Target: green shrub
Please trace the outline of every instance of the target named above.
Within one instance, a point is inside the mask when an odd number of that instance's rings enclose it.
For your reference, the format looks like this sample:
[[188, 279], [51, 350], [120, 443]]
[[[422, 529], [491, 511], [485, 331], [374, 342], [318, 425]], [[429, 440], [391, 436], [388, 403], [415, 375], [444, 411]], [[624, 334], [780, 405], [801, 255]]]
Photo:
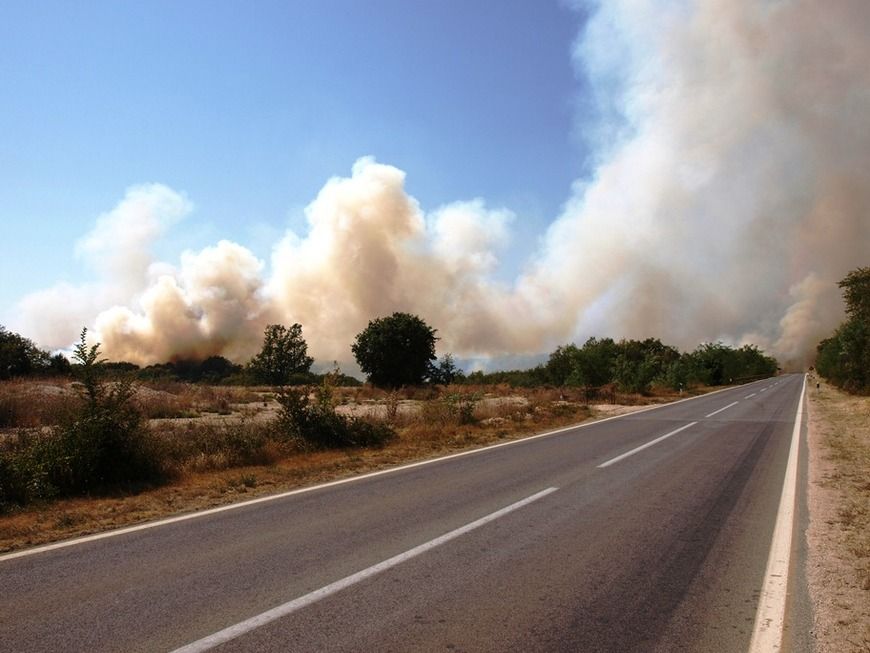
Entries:
[[86, 330], [82, 330], [81, 338], [74, 351], [74, 358], [79, 364], [77, 372], [81, 382], [76, 386], [79, 393], [79, 405], [63, 418], [56, 430], [56, 455], [52, 462], [51, 481], [62, 494], [79, 494], [131, 486], [156, 481], [161, 478], [161, 468], [159, 456], [142, 416], [133, 401], [135, 390], [128, 377], [110, 384], [102, 381], [98, 345], [86, 346]]
[[59, 467], [58, 462], [63, 460], [63, 454], [54, 435], [21, 430], [17, 434], [6, 439], [0, 448], [0, 509], [50, 499], [58, 495], [59, 491], [55, 481]]
[[281, 389], [277, 397], [280, 407], [277, 423], [278, 431], [297, 443], [303, 449], [327, 449], [351, 447], [377, 447], [382, 446], [395, 437], [395, 433], [388, 425], [355, 418], [347, 417], [336, 413], [330, 402], [322, 399], [327, 392], [319, 393], [320, 402], [310, 403], [308, 388], [293, 388], [287, 387]]
[[469, 394], [449, 394], [445, 399], [451, 414], [460, 425], [472, 424], [477, 421], [474, 414], [476, 404], [479, 398], [476, 394], [470, 395]]

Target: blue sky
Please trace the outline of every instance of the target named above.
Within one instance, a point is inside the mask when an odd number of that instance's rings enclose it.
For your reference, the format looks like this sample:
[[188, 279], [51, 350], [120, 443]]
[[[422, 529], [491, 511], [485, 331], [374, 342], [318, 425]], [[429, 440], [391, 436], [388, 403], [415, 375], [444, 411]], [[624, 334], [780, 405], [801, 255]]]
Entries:
[[158, 181], [186, 194], [196, 210], [160, 244], [159, 256], [174, 261], [183, 248], [201, 248], [225, 237], [249, 247], [264, 260], [287, 226], [304, 233], [302, 210], [331, 175], [348, 175], [355, 159], [366, 154], [407, 171], [407, 189], [427, 211], [452, 201], [483, 197], [489, 206], [510, 208], [517, 216], [502, 273], [512, 277], [585, 169], [585, 152], [576, 130], [583, 86], [571, 64], [572, 43], [583, 26], [583, 14], [558, 1], [450, 1], [433, 2], [328, 0], [315, 2], [5, 2], [0, 9], [0, 246], [0, 321], [9, 322], [19, 297], [59, 281], [81, 282], [91, 274], [74, 254], [74, 242], [89, 231], [98, 215], [112, 209], [131, 185]]

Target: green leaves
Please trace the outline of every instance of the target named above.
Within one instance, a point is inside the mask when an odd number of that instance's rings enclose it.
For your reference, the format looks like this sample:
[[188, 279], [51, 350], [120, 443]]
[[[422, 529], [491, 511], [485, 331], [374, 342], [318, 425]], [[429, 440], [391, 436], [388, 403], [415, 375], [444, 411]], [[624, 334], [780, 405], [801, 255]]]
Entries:
[[857, 393], [870, 391], [870, 266], [851, 271], [838, 285], [842, 288], [849, 318], [839, 326], [831, 337], [822, 341], [817, 348], [816, 366], [820, 374], [834, 384], [848, 391]]
[[0, 324], [0, 379], [6, 379], [14, 377], [24, 376], [47, 369], [50, 364], [49, 354], [39, 348], [31, 341], [16, 333], [7, 330]]
[[366, 329], [357, 335], [351, 349], [362, 371], [367, 374], [371, 383], [380, 387], [394, 388], [422, 384], [430, 370], [430, 362], [436, 359], [435, 352], [436, 330], [432, 329], [419, 316], [397, 312], [389, 316], [370, 321]]
[[304, 374], [308, 373], [313, 362], [312, 358], [307, 355], [307, 344], [302, 335], [302, 326], [297, 323], [288, 328], [278, 324], [270, 324], [265, 328], [263, 348], [252, 360], [249, 365], [250, 371], [259, 382], [275, 385], [285, 385], [293, 375]]

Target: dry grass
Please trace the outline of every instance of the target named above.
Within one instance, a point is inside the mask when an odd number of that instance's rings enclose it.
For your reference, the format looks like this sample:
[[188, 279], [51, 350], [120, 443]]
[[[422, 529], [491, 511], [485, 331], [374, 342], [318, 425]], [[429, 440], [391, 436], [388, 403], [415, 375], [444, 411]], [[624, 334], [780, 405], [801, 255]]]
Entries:
[[[382, 449], [357, 449], [317, 452], [302, 452], [262, 438], [255, 421], [243, 423], [248, 435], [239, 433], [239, 425], [228, 421], [217, 427], [214, 422], [198, 423], [194, 420], [160, 421], [155, 427], [160, 437], [173, 448], [169, 458], [175, 461], [175, 479], [171, 484], [149, 490], [136, 495], [62, 500], [39, 506], [33, 506], [0, 516], [0, 552], [123, 526], [168, 515], [230, 503], [242, 499], [383, 468], [393, 465], [518, 437], [587, 419], [591, 413], [587, 407], [579, 404], [528, 402], [524, 411], [518, 412], [519, 401], [486, 404], [471, 423], [460, 424], [457, 412], [446, 411], [438, 421], [428, 422], [421, 411], [395, 425], [399, 437]], [[448, 403], [436, 400], [423, 404], [444, 406]], [[228, 447], [228, 439], [236, 444]]]
[[[247, 497], [266, 494], [527, 435], [575, 423], [624, 408], [609, 405], [602, 412], [587, 406], [582, 389], [518, 389], [507, 386], [458, 386], [401, 390], [394, 393], [368, 387], [332, 389], [332, 402], [341, 413], [387, 422], [399, 436], [384, 448], [310, 452], [301, 451], [270, 433], [278, 407], [270, 388], [251, 389], [203, 386], [174, 382], [158, 382], [139, 386], [137, 401], [163, 446], [164, 461], [170, 468], [172, 483], [134, 495], [62, 500], [39, 506], [31, 506], [0, 516], [0, 552], [109, 529], [170, 515], [230, 503]], [[641, 405], [676, 398], [673, 392], [669, 396], [623, 397], [626, 404]], [[50, 390], [49, 394], [72, 396], [72, 390]], [[0, 398], [12, 393], [0, 385]]]
[[250, 389], [234, 387], [212, 386], [171, 381], [159, 381], [137, 384], [137, 404], [148, 419], [165, 419], [197, 417], [204, 413], [211, 413], [221, 415], [230, 415], [242, 406], [262, 401], [262, 394]]
[[43, 379], [36, 381], [9, 380], [0, 382], [0, 429], [34, 428], [55, 425], [76, 394], [70, 383], [64, 380]]
[[810, 554], [810, 584], [816, 610], [816, 630], [820, 652], [870, 651], [870, 398], [848, 395], [823, 382], [817, 390], [813, 380], [809, 392], [811, 460], [811, 478], [810, 499], [811, 523], [809, 532]]

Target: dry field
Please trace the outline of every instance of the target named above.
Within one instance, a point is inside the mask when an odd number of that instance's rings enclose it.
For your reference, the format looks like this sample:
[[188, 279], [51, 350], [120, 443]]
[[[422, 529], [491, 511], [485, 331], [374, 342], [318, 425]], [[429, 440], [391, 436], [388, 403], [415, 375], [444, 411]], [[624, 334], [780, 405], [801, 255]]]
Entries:
[[809, 425], [810, 457], [809, 499], [810, 509], [808, 574], [814, 610], [814, 632], [818, 653], [854, 653], [870, 651], [870, 398], [848, 395], [822, 382], [816, 390], [816, 380], [811, 380], [809, 394]]
[[[616, 395], [616, 404], [588, 404], [580, 391], [552, 389], [519, 390], [508, 386], [457, 386], [403, 390], [391, 393], [369, 387], [331, 388], [331, 401], [337, 413], [380, 421], [393, 427], [399, 436], [383, 448], [307, 451], [270, 442], [252, 452], [244, 446], [272, 427], [279, 410], [273, 389], [204, 386], [173, 382], [138, 384], [136, 400], [151, 429], [167, 445], [173, 465], [170, 482], [133, 494], [61, 499], [0, 512], [0, 552], [115, 528], [170, 515], [222, 505], [258, 496], [375, 470], [402, 463], [517, 438], [598, 417], [614, 415], [677, 397], [664, 392], [648, 397]], [[76, 397], [69, 381], [52, 381], [0, 383], [0, 439], [13, 436], [22, 430], [47, 431]]]

